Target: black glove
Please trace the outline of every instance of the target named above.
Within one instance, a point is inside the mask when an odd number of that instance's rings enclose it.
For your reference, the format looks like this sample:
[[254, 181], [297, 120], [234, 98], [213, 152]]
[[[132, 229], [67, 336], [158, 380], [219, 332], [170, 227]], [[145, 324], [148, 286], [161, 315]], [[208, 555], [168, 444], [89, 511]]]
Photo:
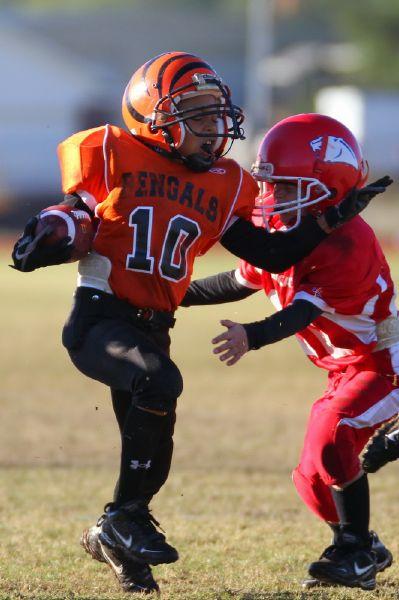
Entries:
[[363, 469], [368, 473], [373, 473], [377, 471], [386, 464], [399, 458], [399, 418], [397, 414], [393, 419], [384, 424], [377, 430], [369, 441], [363, 454], [362, 465]]
[[23, 234], [16, 242], [12, 253], [12, 257], [14, 265], [9, 266], [23, 272], [29, 272], [41, 267], [52, 265], [60, 264], [68, 261], [71, 256], [72, 248], [69, 244], [71, 238], [67, 237], [51, 245], [40, 245], [40, 241], [44, 236], [49, 235], [52, 231], [51, 226], [46, 226], [38, 235], [34, 235], [38, 221], [38, 217], [32, 217], [26, 225]]
[[388, 176], [385, 176], [361, 189], [352, 189], [339, 205], [329, 207], [324, 214], [327, 225], [333, 230], [354, 217], [366, 208], [369, 203], [377, 194], [384, 193], [387, 187], [392, 184], [393, 180]]

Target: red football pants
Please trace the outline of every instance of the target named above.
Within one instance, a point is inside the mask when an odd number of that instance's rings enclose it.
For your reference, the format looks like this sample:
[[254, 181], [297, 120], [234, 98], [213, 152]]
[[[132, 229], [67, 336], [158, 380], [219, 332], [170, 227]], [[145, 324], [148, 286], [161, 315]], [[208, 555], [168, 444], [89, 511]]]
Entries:
[[380, 424], [399, 412], [399, 388], [393, 385], [392, 380], [382, 374], [350, 366], [343, 372], [329, 373], [329, 385], [324, 395], [314, 403], [311, 411], [299, 464], [293, 473], [293, 481], [300, 496], [307, 506], [323, 520], [335, 523], [339, 520], [330, 490], [331, 485], [342, 485], [356, 478], [361, 469], [359, 455], [370, 437]]

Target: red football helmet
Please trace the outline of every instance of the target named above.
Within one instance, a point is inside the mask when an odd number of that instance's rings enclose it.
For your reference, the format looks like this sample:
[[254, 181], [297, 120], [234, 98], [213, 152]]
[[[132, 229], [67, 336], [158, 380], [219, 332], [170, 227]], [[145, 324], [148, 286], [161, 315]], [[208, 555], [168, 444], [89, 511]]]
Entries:
[[[135, 135], [156, 145], [174, 156], [184, 140], [186, 127], [194, 134], [200, 137], [209, 137], [209, 133], [201, 134], [192, 130], [186, 121], [199, 116], [214, 115], [219, 116], [218, 131], [212, 137], [218, 138], [219, 142], [214, 153], [218, 157], [222, 155], [228, 139], [244, 139], [241, 125], [244, 119], [241, 108], [232, 104], [230, 90], [218, 76], [213, 68], [202, 59], [184, 52], [166, 52], [148, 61], [134, 73], [127, 86], [122, 100], [122, 115], [128, 129]], [[214, 104], [203, 106], [188, 110], [179, 110], [179, 103], [182, 99], [201, 94], [213, 95], [215, 99]]]
[[[256, 161], [252, 168], [252, 174], [260, 184], [261, 198], [265, 198], [264, 207], [264, 216], [265, 224], [269, 223], [272, 216], [291, 212], [295, 218], [286, 229], [291, 229], [299, 225], [303, 207], [310, 207], [306, 212], [321, 214], [330, 204], [338, 204], [352, 188], [362, 187], [367, 179], [368, 171], [367, 163], [363, 158], [359, 145], [352, 133], [339, 121], [324, 115], [311, 113], [292, 116], [279, 122], [267, 132], [260, 145]], [[274, 197], [274, 186], [277, 182], [296, 184], [296, 193], [293, 200], [281, 201]]]

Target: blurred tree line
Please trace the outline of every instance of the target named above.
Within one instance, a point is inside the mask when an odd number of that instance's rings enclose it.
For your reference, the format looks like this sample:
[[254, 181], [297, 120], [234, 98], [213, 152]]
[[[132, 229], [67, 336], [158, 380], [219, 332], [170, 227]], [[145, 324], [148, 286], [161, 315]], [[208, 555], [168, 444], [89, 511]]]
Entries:
[[308, 40], [318, 36], [322, 40], [354, 44], [358, 51], [359, 59], [356, 69], [341, 76], [341, 83], [351, 83], [370, 88], [387, 88], [393, 89], [399, 87], [399, 0], [365, 0], [349, 2], [345, 0], [292, 0], [276, 0], [277, 19], [284, 29], [284, 20], [291, 33], [293, 26], [300, 28], [302, 40], [308, 35]]
[[[273, 4], [275, 19], [275, 35], [274, 46], [277, 51], [290, 45], [313, 41], [326, 42], [338, 42], [352, 44], [357, 51], [358, 59], [355, 68], [342, 69], [335, 82], [340, 84], [349, 82], [360, 86], [393, 89], [399, 87], [399, 0], [364, 0], [358, 1], [336, 0], [263, 0]], [[63, 0], [0, 0], [0, 7], [27, 10], [76, 10], [133, 9], [137, 0], [68, 0], [67, 6]], [[166, 0], [171, 11], [186, 11], [193, 7], [204, 10], [233, 11], [241, 16], [245, 28], [245, 11], [248, 0]], [[165, 0], [146, 0], [153, 10], [160, 1], [163, 5]], [[324, 83], [322, 70], [316, 78], [316, 85]], [[339, 60], [345, 63], [345, 56]]]
[[[350, 2], [339, 2], [335, 4], [334, 18], [337, 30], [341, 31], [350, 40], [356, 42], [363, 53], [364, 57], [363, 63], [356, 74], [356, 78], [359, 84], [371, 87], [399, 88], [399, 2], [395, 0], [362, 0], [362, 3]], [[325, 4], [327, 9], [328, 2], [324, 0], [321, 4]]]
[[[313, 69], [284, 88], [275, 86], [273, 92], [276, 119], [285, 114], [306, 111], [312, 104], [316, 91], [326, 86], [353, 85], [365, 89], [399, 90], [399, 0], [364, 0], [358, 1], [334, 0], [274, 0], [275, 28], [274, 53], [285, 53], [291, 47], [308, 47], [308, 54], [312, 53], [314, 57]], [[298, 63], [298, 71], [303, 66]], [[331, 48], [329, 57], [327, 48]], [[294, 61], [300, 60], [300, 54]], [[322, 58], [317, 61], [319, 54]]]

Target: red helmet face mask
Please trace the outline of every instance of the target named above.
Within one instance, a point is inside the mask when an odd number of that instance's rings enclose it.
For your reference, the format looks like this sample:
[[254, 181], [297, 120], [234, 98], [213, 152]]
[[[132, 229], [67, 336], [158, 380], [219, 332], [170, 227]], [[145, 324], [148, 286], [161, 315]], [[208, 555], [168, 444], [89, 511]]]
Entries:
[[303, 213], [322, 214], [328, 206], [339, 203], [352, 188], [361, 187], [366, 182], [368, 171], [367, 164], [363, 157], [358, 143], [353, 135], [343, 124], [327, 116], [311, 113], [292, 116], [279, 122], [266, 134], [259, 147], [257, 159], [252, 168], [252, 174], [259, 183], [261, 195], [257, 206], [263, 206], [264, 222], [269, 228], [275, 219], [275, 215], [279, 216], [288, 230], [298, 227]]

